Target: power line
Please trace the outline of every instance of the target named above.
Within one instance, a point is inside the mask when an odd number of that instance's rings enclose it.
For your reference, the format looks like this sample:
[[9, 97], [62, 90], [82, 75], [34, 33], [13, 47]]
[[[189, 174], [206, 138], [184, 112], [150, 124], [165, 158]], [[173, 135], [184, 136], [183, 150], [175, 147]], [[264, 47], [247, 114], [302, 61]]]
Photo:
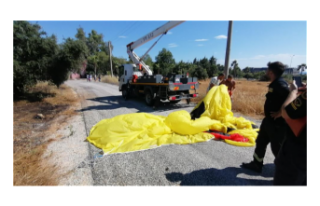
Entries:
[[[135, 25], [135, 26], [131, 31], [130, 33], [133, 34], [133, 30], [134, 31], [144, 23], [143, 21], [139, 21], [135, 22], [135, 24], [132, 24], [133, 25], [126, 30], [126, 31], [121, 34], [122, 35], [126, 35], [127, 33], [126, 32], [128, 31]], [[112, 43], [117, 43], [115, 42], [119, 41], [119, 38], [117, 39]]]
[[112, 41], [121, 33], [127, 29], [125, 28], [129, 28], [126, 26], [130, 24], [130, 21], [129, 24], [128, 24], [124, 27], [123, 28], [125, 29], [123, 29], [114, 36], [112, 37], [114, 38], [110, 38], [110, 41]]
[[134, 28], [133, 29], [131, 32], [132, 35], [136, 29], [141, 26], [144, 22], [142, 21], [138, 22], [141, 23]]
[[[115, 35], [113, 39], [112, 37], [112, 41], [116, 39], [119, 35], [120, 34], [124, 32], [122, 31], [128, 30], [126, 29], [130, 27], [137, 22], [133, 22], [135, 23], [131, 24], [131, 26], [127, 27], [128, 26], [123, 27], [126, 28], [120, 31], [122, 32], [118, 32], [116, 36]], [[138, 20], [137, 19], [137, 21], [138, 21]]]
[[[137, 20], [136, 23], [139, 23], [134, 25], [133, 25], [124, 32], [123, 33], [122, 35], [126, 35], [129, 30], [131, 33], [134, 28], [138, 28], [137, 27], [140, 22], [141, 21]], [[134, 26], [136, 27], [133, 27]], [[132, 28], [133, 28], [133, 29], [132, 30]]]
[[125, 29], [120, 32], [118, 32], [116, 36], [111, 40], [109, 41], [114, 41], [119, 40], [116, 38], [120, 35], [124, 35], [122, 34], [124, 33], [134, 26], [135, 23], [136, 25], [136, 22], [133, 22], [130, 26], [126, 27], [125, 28]]
[[[139, 21], [134, 23], [137, 23], [133, 29], [132, 29], [130, 33], [133, 34], [134, 32], [132, 31], [134, 31], [144, 23], [143, 21]], [[119, 39], [117, 39], [112, 43], [116, 43]], [[125, 33], [125, 32], [121, 34], [123, 35], [127, 34]], [[129, 30], [131, 27], [126, 30], [129, 31]]]

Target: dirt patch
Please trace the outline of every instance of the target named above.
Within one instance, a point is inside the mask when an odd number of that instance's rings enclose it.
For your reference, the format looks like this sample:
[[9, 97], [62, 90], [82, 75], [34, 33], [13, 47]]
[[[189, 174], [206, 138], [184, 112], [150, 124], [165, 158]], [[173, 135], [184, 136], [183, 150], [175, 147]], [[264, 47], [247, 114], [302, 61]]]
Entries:
[[[56, 132], [62, 127], [64, 127], [68, 120], [76, 114], [75, 107], [79, 102], [79, 100], [73, 90], [65, 85], [62, 85], [59, 90], [55, 86], [45, 82], [40, 82], [35, 87], [30, 90], [30, 93], [19, 100], [14, 102], [14, 129], [13, 134], [14, 176], [13, 185], [58, 185], [57, 178], [62, 174], [59, 174], [57, 165], [49, 163], [50, 155], [48, 155], [43, 159], [42, 157], [48, 146], [51, 142], [60, 140], [63, 136]], [[37, 118], [37, 114], [41, 114], [44, 118]]]

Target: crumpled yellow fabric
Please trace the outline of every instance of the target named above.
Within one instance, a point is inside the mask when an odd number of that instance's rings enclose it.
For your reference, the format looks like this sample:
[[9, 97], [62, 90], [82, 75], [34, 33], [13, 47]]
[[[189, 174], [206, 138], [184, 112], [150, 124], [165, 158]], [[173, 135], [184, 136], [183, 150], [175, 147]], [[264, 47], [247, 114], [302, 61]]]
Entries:
[[[207, 141], [215, 137], [203, 131], [214, 130], [226, 133], [227, 127], [235, 128], [229, 134], [237, 133], [249, 139], [249, 142], [237, 142], [226, 140], [227, 143], [237, 146], [254, 146], [257, 135], [257, 131], [252, 129], [251, 122], [241, 117], [239, 118], [233, 117], [231, 110], [231, 101], [225, 85], [213, 87], [202, 101], [205, 103], [205, 111], [200, 118], [193, 120], [188, 112], [183, 110], [170, 113], [167, 117], [145, 113], [136, 113], [121, 115], [111, 118], [102, 120], [93, 126], [87, 139], [91, 143], [97, 147], [102, 149], [105, 153], [122, 153], [150, 149], [164, 145], [175, 144], [188, 144]], [[201, 104], [199, 103], [194, 109], [195, 109]]]

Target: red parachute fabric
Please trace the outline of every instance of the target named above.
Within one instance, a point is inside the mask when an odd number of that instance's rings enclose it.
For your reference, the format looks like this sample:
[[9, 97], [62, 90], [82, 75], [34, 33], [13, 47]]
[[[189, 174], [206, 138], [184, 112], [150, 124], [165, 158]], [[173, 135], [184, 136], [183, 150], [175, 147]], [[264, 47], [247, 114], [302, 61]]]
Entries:
[[248, 138], [244, 137], [243, 136], [239, 134], [234, 134], [228, 135], [221, 133], [215, 132], [209, 131], [211, 132], [206, 132], [211, 134], [214, 135], [215, 139], [225, 139], [223, 140], [227, 139], [232, 141], [241, 142], [248, 142], [249, 140]]

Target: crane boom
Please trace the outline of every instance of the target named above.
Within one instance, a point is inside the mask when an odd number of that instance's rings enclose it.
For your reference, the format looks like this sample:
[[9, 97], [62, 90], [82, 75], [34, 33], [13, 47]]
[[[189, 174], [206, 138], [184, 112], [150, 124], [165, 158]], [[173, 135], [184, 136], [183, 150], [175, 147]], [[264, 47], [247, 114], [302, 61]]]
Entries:
[[130, 46], [130, 49], [133, 50], [142, 45], [155, 38], [160, 35], [165, 33], [171, 29], [175, 27], [184, 22], [185, 21], [170, 21], [165, 24], [159, 27], [153, 31], [141, 38], [127, 45]]
[[[184, 22], [185, 21], [170, 21], [165, 24], [159, 27], [143, 37], [139, 39], [134, 42], [129, 43], [127, 46], [127, 52], [130, 58], [135, 64], [140, 65], [141, 65], [142, 68], [141, 69], [149, 75], [152, 75], [152, 71], [150, 70], [148, 65], [146, 65], [138, 55], [133, 52], [133, 50], [142, 45], [157, 37], [162, 34], [166, 34], [169, 30], [175, 27]], [[153, 44], [152, 48], [154, 46]], [[150, 50], [149, 48], [148, 52]], [[145, 56], [147, 53], [144, 55]]]

